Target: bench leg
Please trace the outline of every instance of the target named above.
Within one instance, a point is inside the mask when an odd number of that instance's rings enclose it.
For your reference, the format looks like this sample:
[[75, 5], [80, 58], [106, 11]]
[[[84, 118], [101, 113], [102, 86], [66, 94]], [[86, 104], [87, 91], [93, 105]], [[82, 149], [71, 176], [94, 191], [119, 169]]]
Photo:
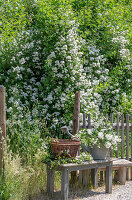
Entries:
[[132, 179], [132, 167], [130, 168], [131, 170], [131, 181]]
[[126, 168], [126, 180], [130, 180], [130, 175], [129, 168], [130, 167]]
[[111, 165], [106, 167], [106, 193], [112, 193], [112, 163]]
[[120, 167], [119, 171], [118, 175], [119, 173], [119, 182], [123, 185], [125, 185], [126, 179], [126, 167]]
[[91, 169], [91, 170], [92, 184], [94, 189], [97, 189], [98, 187], [98, 168], [93, 168], [95, 169]]
[[51, 167], [49, 166], [47, 166], [47, 192], [49, 196], [53, 196], [54, 190], [54, 170], [49, 168]]
[[115, 172], [114, 180], [117, 182], [118, 181], [121, 183], [119, 184], [125, 185], [126, 179], [126, 167], [120, 167], [118, 171], [117, 169]]
[[68, 169], [63, 169], [62, 172], [61, 187], [61, 200], [68, 200], [69, 185], [69, 173]]

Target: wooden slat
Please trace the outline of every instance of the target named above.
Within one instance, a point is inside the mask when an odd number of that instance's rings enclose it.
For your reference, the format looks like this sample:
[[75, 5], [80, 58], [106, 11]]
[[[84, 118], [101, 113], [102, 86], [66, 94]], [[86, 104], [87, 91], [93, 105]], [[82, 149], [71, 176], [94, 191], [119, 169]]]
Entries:
[[91, 170], [92, 184], [94, 189], [97, 189], [98, 185], [98, 168], [93, 168], [95, 169], [91, 169]]
[[90, 169], [88, 170], [82, 170], [82, 182], [83, 186], [89, 186], [90, 184], [90, 176], [91, 170]]
[[127, 114], [126, 117], [126, 159], [129, 160], [129, 114]]
[[113, 125], [113, 113], [111, 113], [110, 116], [110, 121]]
[[[98, 172], [99, 171], [101, 172], [106, 171], [106, 167], [102, 167], [104, 168], [98, 168]], [[114, 167], [113, 165], [113, 170], [119, 170], [120, 167]]]
[[[111, 113], [110, 116], [110, 121], [113, 126], [113, 113]], [[110, 153], [110, 157], [113, 157], [113, 149], [111, 149]]]
[[88, 129], [91, 129], [92, 128], [91, 123], [91, 117], [89, 113], [88, 116]]
[[121, 158], [124, 158], [124, 114], [122, 114], [121, 121], [122, 126], [121, 124], [122, 127], [121, 130]]
[[86, 114], [83, 114], [83, 129], [87, 128], [86, 127]]
[[[126, 159], [129, 160], [129, 114], [127, 114], [126, 117]], [[129, 180], [129, 169], [127, 169], [126, 175], [126, 179]]]
[[[117, 122], [116, 131], [116, 135], [119, 136], [119, 114], [117, 114], [117, 118], [116, 121], [117, 119], [116, 124]], [[116, 154], [116, 158], [118, 158], [119, 152], [119, 143], [117, 146]]]
[[102, 183], [104, 178], [103, 173], [104, 173], [103, 170], [100, 170], [100, 180]]

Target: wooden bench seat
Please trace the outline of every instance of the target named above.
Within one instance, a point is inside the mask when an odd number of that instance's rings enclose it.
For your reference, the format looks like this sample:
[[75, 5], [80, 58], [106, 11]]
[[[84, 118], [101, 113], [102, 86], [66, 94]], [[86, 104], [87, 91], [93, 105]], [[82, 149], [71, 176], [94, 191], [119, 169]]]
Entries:
[[[118, 180], [120, 183], [120, 184], [124, 185], [126, 181], [126, 173], [127, 175], [126, 171], [127, 171], [129, 167], [132, 167], [132, 162], [128, 160], [119, 158], [113, 158], [112, 161], [113, 161], [112, 168], [114, 172], [114, 179], [117, 183]], [[83, 186], [88, 186], [90, 183], [90, 176], [91, 176], [95, 183], [94, 184], [95, 187], [93, 188], [97, 188], [98, 186], [98, 173], [100, 170], [100, 181], [103, 181], [103, 172], [107, 171], [106, 170], [106, 167], [99, 167], [96, 173], [97, 174], [93, 174], [93, 172], [89, 170], [80, 171], [79, 174], [79, 180], [80, 184], [85, 185]], [[105, 172], [104, 175], [105, 177]], [[106, 178], [105, 179], [106, 181]]]
[[90, 169], [93, 171], [94, 174], [93, 181], [94, 186], [96, 183], [96, 177], [98, 170], [96, 169], [104, 167], [106, 168], [106, 193], [112, 193], [112, 160], [99, 160], [97, 161], [92, 161], [86, 162], [79, 164], [74, 163], [66, 164], [62, 164], [55, 168], [56, 169], [51, 169], [51, 167], [50, 163], [47, 163], [47, 192], [49, 196], [52, 196], [54, 191], [54, 171], [57, 170], [57, 171], [61, 171], [62, 176], [61, 177], [61, 200], [68, 200], [69, 182], [69, 174], [70, 172], [79, 170], [80, 171], [84, 171]]
[[[128, 160], [119, 158], [113, 158], [113, 169], [115, 172], [114, 180], [117, 181], [121, 182], [119, 183], [124, 185], [126, 181], [126, 174], [127, 168], [132, 167], [132, 162]], [[104, 171], [107, 169], [104, 167], [100, 167], [102, 168], [98, 168], [98, 171]]]

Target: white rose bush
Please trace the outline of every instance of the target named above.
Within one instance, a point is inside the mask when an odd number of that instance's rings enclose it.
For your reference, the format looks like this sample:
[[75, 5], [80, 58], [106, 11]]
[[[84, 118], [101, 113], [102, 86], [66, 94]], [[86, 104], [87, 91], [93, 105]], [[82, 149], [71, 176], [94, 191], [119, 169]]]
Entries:
[[[103, 116], [107, 113], [132, 114], [132, 55], [131, 6], [129, 1], [112, 1], [94, 0], [85, 1], [71, 0], [29, 0], [31, 1], [16, 0], [4, 1], [0, 0], [0, 87], [6, 87], [7, 127], [7, 141], [8, 153], [11, 149], [12, 154], [20, 156], [19, 164], [21, 167], [21, 163], [27, 165], [35, 162], [37, 150], [43, 150], [47, 136], [65, 138], [66, 136], [61, 131], [60, 126], [68, 126], [73, 116], [74, 99], [76, 91], [80, 91], [80, 99], [81, 113], [102, 115]], [[116, 148], [120, 140], [113, 131], [110, 124], [106, 124], [98, 118], [94, 118], [94, 128], [91, 130], [80, 130], [79, 136], [83, 142], [90, 146], [104, 144], [106, 148]], [[18, 200], [25, 199], [22, 195], [26, 194], [24, 185], [23, 190], [15, 185], [24, 183], [22, 175], [22, 182], [14, 177], [15, 187], [9, 188], [13, 191], [10, 196], [14, 197], [14, 191], [17, 190]], [[1, 199], [11, 200], [8, 195], [0, 191]], [[9, 178], [9, 187], [13, 182]], [[30, 184], [33, 189], [34, 183]], [[30, 169], [29, 177], [32, 174]], [[19, 158], [15, 156], [15, 161]], [[33, 171], [38, 172], [37, 168]], [[27, 191], [31, 191], [28, 187]], [[27, 171], [24, 168], [23, 172]]]

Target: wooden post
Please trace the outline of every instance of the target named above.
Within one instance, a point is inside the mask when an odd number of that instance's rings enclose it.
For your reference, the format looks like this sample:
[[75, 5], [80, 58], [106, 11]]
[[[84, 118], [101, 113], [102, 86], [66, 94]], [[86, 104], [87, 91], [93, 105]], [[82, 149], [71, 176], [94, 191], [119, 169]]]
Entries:
[[62, 174], [61, 187], [61, 200], [68, 200], [69, 185], [69, 173], [68, 168], [67, 170], [66, 168], [62, 170]]
[[73, 135], [78, 133], [79, 129], [79, 121], [80, 107], [80, 92], [79, 91], [75, 93], [75, 101], [74, 105], [73, 118], [73, 131], [72, 129]]
[[47, 192], [49, 196], [53, 196], [54, 190], [54, 170], [49, 168], [52, 167], [47, 165]]
[[[1, 128], [0, 133], [0, 174], [2, 170], [2, 166], [4, 169], [4, 157], [6, 150], [6, 104], [5, 93], [6, 91], [4, 87], [2, 88], [0, 88], [0, 130]], [[3, 156], [3, 148], [4, 146], [4, 151], [5, 151]]]
[[[79, 118], [80, 110], [80, 93], [78, 90], [75, 94], [74, 110], [73, 113], [73, 129], [72, 131], [73, 135], [77, 134], [79, 130], [80, 124]], [[77, 179], [77, 173], [76, 171], [74, 172], [75, 171], [71, 172], [71, 183], [72, 185], [76, 183]]]
[[112, 193], [112, 164], [109, 165], [111, 166], [107, 166], [106, 169], [106, 193]]
[[128, 168], [124, 167], [120, 167], [119, 172], [119, 180], [120, 184], [125, 185], [126, 179], [126, 169]]

